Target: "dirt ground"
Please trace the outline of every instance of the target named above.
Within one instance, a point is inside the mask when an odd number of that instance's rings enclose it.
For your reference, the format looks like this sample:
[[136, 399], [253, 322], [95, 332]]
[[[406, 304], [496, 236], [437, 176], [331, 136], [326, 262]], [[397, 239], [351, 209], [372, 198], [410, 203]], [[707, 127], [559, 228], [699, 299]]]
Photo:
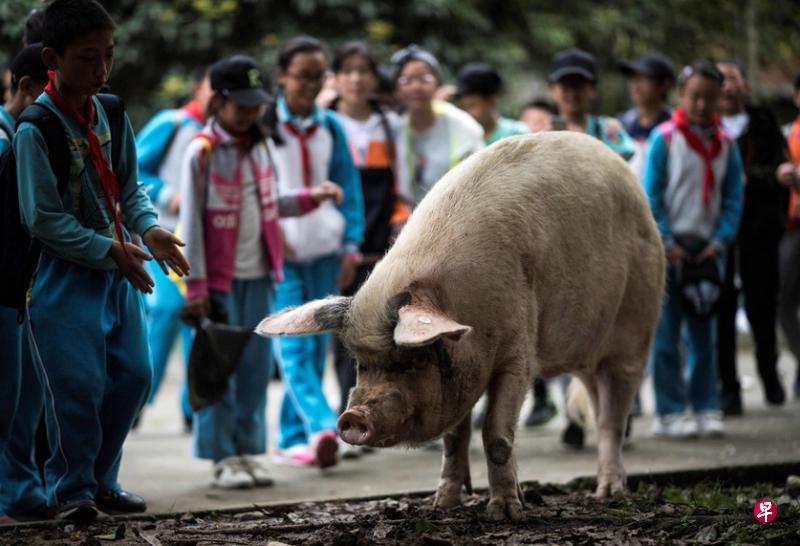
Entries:
[[[464, 497], [464, 506], [448, 510], [434, 510], [430, 493], [377, 499], [312, 502], [270, 506], [253, 506], [246, 510], [179, 514], [133, 518], [108, 518], [86, 527], [51, 523], [0, 529], [0, 545], [148, 545], [152, 546], [269, 545], [351, 546], [360, 545], [481, 545], [562, 544], [568, 545], [753, 544], [779, 545], [800, 544], [800, 489], [795, 477], [778, 485], [763, 482], [745, 486], [727, 486], [717, 473], [715, 481], [697, 480], [698, 474], [667, 482], [645, 478], [632, 480], [636, 491], [626, 497], [604, 501], [595, 499], [588, 490], [592, 480], [580, 480], [564, 487], [533, 482], [522, 484], [526, 503], [523, 521], [515, 523], [489, 521], [484, 514], [488, 498], [485, 490]], [[752, 508], [763, 499], [772, 499], [778, 506], [778, 517], [767, 526], [757, 523]], [[736, 476], [764, 477], [763, 469], [741, 470]]]

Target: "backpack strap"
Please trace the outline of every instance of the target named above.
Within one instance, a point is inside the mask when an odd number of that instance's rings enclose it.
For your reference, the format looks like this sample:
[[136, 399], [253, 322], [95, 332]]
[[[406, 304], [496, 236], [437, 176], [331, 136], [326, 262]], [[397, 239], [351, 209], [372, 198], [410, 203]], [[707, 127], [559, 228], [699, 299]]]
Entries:
[[102, 93], [96, 95], [106, 114], [108, 120], [111, 136], [112, 168], [115, 173], [119, 175], [119, 163], [122, 147], [119, 145], [124, 128], [125, 119], [124, 112], [124, 105], [121, 98], [115, 95]]
[[66, 192], [69, 180], [71, 159], [65, 131], [62, 122], [53, 111], [42, 103], [34, 102], [21, 113], [16, 122], [17, 130], [24, 121], [33, 124], [41, 133], [47, 145], [51, 168], [57, 179], [58, 194], [63, 196]]

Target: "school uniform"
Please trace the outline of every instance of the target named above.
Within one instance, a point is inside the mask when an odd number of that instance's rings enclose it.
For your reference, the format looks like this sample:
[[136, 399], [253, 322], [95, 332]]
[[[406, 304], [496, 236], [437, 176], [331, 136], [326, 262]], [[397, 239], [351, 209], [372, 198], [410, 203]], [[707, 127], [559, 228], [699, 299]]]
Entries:
[[[178, 223], [178, 215], [170, 211], [168, 206], [171, 200], [180, 191], [180, 172], [188, 145], [203, 127], [203, 114], [196, 100], [181, 108], [162, 111], [152, 118], [137, 135], [136, 144], [140, 177], [157, 212], [161, 226], [174, 232]], [[152, 404], [164, 377], [165, 372], [176, 338], [180, 334], [183, 340], [183, 359], [187, 363], [192, 339], [191, 329], [180, 321], [180, 314], [185, 302], [184, 298], [178, 286], [158, 265], [151, 262], [146, 266], [155, 284], [152, 293], [145, 298], [147, 308], [149, 345], [152, 353], [153, 379], [147, 404]], [[191, 419], [191, 409], [188, 402], [188, 392], [184, 381], [181, 396], [181, 408], [185, 419]]]
[[[287, 250], [283, 281], [278, 284], [275, 303], [276, 311], [340, 292], [337, 283], [343, 253], [358, 251], [364, 237], [364, 210], [358, 170], [353, 163], [347, 141], [336, 114], [315, 106], [309, 117], [303, 118], [291, 114], [283, 96], [279, 96], [276, 103], [277, 129], [282, 145], [276, 147], [275, 157], [281, 193], [316, 186], [328, 180], [340, 185], [345, 198], [339, 207], [328, 201], [306, 217], [281, 220], [281, 225]], [[330, 335], [320, 335], [279, 339], [280, 364], [285, 388], [280, 415], [280, 431], [276, 441], [281, 450], [308, 443], [312, 435], [336, 428], [337, 416], [328, 403], [322, 390], [322, 378]]]
[[[47, 93], [36, 99], [56, 114], [64, 125], [71, 154], [70, 179], [64, 197], [58, 195], [56, 179], [49, 164], [46, 146], [39, 130], [31, 124], [21, 124], [13, 143], [17, 159], [21, 217], [31, 234], [43, 243], [43, 251], [32, 288], [29, 310], [36, 351], [31, 357], [41, 356], [43, 381], [48, 385], [45, 416], [51, 452], [45, 468], [49, 504], [56, 506], [83, 499], [92, 499], [99, 493], [119, 490], [118, 475], [122, 445], [149, 389], [151, 372], [142, 296], [119, 271], [107, 253], [116, 237], [114, 223], [105, 203], [99, 177], [90, 159], [88, 142], [79, 124], [57, 108]], [[92, 98], [96, 114], [92, 127], [110, 163], [112, 145], [121, 147], [117, 176], [120, 190], [119, 204], [127, 226], [141, 235], [157, 225], [157, 216], [138, 180], [133, 132], [127, 119], [119, 142], [111, 143], [108, 119], [98, 99]], [[26, 423], [34, 431], [38, 421]], [[123, 237], [130, 238], [123, 225]]]
[[[690, 236], [714, 245], [720, 255], [737, 234], [742, 208], [742, 164], [736, 145], [725, 132], [717, 128], [718, 150], [709, 160], [711, 171], [706, 171], [706, 163], [674, 121], [684, 115], [679, 108], [673, 114], [673, 119], [658, 126], [651, 135], [644, 175], [644, 184], [651, 208], [667, 249], [679, 238]], [[696, 414], [719, 410], [715, 345], [715, 317], [701, 318], [688, 313], [682, 301], [675, 266], [669, 264], [667, 271], [666, 294], [656, 332], [651, 357], [652, 374], [656, 399], [656, 413], [660, 416], [682, 414], [688, 404]], [[687, 382], [682, 372], [682, 359], [679, 352], [681, 329], [685, 322], [688, 336]], [[713, 133], [691, 126], [687, 129], [702, 141], [707, 150], [713, 148]], [[721, 256], [719, 267], [724, 263]]]
[[[284, 256], [278, 217], [305, 214], [318, 208], [305, 188], [279, 195], [267, 141], [258, 142], [248, 153], [242, 153], [238, 140], [222, 129], [213, 118], [187, 148], [182, 172], [180, 225], [186, 244], [184, 251], [192, 270], [186, 278], [187, 299], [206, 296], [217, 301], [228, 312], [229, 324], [254, 329], [263, 318], [272, 312], [273, 282], [283, 279]], [[260, 454], [266, 452], [266, 396], [268, 383], [272, 375], [272, 352], [270, 339], [255, 337], [248, 342], [223, 399], [194, 413], [194, 450], [197, 457], [219, 462], [230, 457]]]

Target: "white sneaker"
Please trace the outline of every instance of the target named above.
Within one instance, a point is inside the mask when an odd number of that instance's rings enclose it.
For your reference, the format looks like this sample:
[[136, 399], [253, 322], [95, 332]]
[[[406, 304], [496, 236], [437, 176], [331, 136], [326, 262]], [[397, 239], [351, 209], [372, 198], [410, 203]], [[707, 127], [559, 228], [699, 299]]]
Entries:
[[274, 485], [274, 481], [269, 474], [267, 469], [255, 456], [249, 455], [243, 455], [241, 457], [243, 469], [249, 474], [253, 481], [255, 486], [268, 487]]
[[360, 458], [363, 452], [360, 446], [355, 446], [342, 441], [339, 441], [339, 452], [341, 459], [346, 460], [351, 460]]
[[213, 469], [214, 475], [213, 486], [224, 489], [241, 489], [252, 488], [255, 484], [253, 477], [244, 468], [241, 458], [237, 456], [233, 456], [224, 459], [215, 464]]
[[652, 429], [653, 434], [657, 437], [679, 439], [697, 436], [698, 432], [697, 423], [695, 419], [688, 419], [684, 414], [668, 414], [666, 415], [656, 415], [653, 422]]
[[724, 434], [724, 426], [721, 413], [717, 411], [705, 411], [697, 414], [695, 420], [697, 424], [699, 434], [706, 437], [722, 437]]

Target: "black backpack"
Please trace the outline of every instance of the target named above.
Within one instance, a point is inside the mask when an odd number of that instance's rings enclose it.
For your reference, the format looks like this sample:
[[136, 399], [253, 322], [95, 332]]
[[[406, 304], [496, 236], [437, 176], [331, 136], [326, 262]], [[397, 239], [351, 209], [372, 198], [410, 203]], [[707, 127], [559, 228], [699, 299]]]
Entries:
[[[0, 157], [0, 257], [0, 305], [20, 310], [19, 318], [21, 322], [26, 304], [27, 293], [38, 264], [42, 246], [41, 242], [31, 237], [21, 222], [16, 163], [12, 147]], [[69, 181], [70, 153], [63, 125], [57, 115], [43, 104], [34, 103], [23, 111], [15, 123], [18, 128], [23, 122], [33, 123], [41, 133], [47, 146], [50, 164], [56, 177], [59, 194], [64, 196]], [[120, 97], [108, 94], [97, 94], [108, 119], [112, 145], [112, 169], [117, 174], [121, 149], [118, 145], [124, 126], [124, 107]]]

